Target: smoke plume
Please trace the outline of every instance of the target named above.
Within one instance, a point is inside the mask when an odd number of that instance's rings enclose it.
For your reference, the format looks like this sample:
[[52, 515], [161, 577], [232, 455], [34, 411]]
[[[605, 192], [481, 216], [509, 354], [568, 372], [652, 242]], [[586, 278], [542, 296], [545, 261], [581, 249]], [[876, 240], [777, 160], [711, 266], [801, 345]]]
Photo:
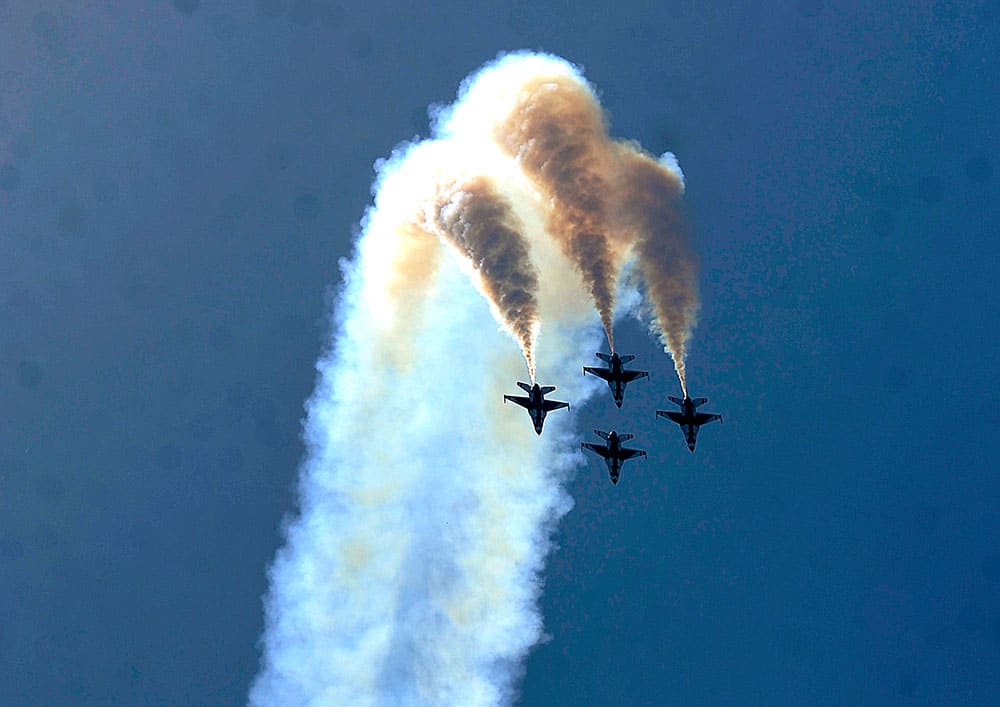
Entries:
[[262, 665], [249, 694], [253, 705], [458, 705], [475, 707], [510, 703], [525, 654], [543, 635], [537, 602], [552, 529], [573, 504], [562, 484], [581, 458], [569, 410], [551, 414], [539, 438], [521, 408], [500, 403], [523, 369], [519, 346], [532, 376], [560, 386], [554, 397], [577, 406], [602, 385], [579, 374], [580, 361], [591, 356], [600, 339], [599, 318], [611, 344], [616, 274], [629, 256], [638, 258], [662, 337], [676, 360], [683, 385], [683, 356], [696, 305], [692, 259], [677, 204], [680, 184], [672, 172], [629, 146], [610, 142], [595, 95], [575, 67], [553, 56], [518, 54], [503, 57], [463, 83], [457, 103], [436, 115], [434, 139], [402, 147], [378, 165], [374, 203], [364, 218], [354, 257], [342, 265], [343, 279], [329, 350], [319, 362], [316, 389], [308, 403], [304, 434], [308, 454], [300, 472], [298, 515], [287, 523], [285, 541], [269, 572]]
[[613, 154], [601, 108], [589, 86], [579, 76], [540, 75], [523, 84], [512, 111], [496, 128], [496, 140], [507, 155], [512, 156], [540, 190], [542, 200], [550, 205], [546, 220], [546, 229], [578, 267], [594, 301], [610, 346], [614, 350], [613, 327], [615, 285], [620, 263], [609, 244], [608, 199], [612, 194], [609, 179], [615, 176]]
[[654, 315], [653, 324], [667, 351], [671, 353], [683, 392], [687, 395], [685, 360], [687, 345], [699, 308], [696, 276], [697, 262], [690, 243], [690, 232], [680, 204], [684, 184], [671, 154], [657, 162], [630, 144], [622, 144], [619, 226], [634, 236], [639, 266], [646, 284]]
[[451, 189], [443, 189], [435, 205], [432, 222], [440, 231], [469, 261], [480, 278], [481, 291], [497, 310], [497, 318], [507, 325], [521, 346], [533, 383], [535, 379], [534, 347], [538, 329], [538, 311], [537, 301], [538, 273], [530, 258], [528, 243], [522, 233], [522, 227], [508, 201], [497, 192], [487, 177], [479, 176]]

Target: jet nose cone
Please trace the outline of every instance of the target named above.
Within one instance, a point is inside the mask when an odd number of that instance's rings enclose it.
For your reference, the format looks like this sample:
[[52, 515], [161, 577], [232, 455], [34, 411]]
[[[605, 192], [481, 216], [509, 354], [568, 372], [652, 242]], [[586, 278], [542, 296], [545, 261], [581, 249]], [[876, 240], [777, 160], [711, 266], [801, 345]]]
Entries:
[[540, 427], [535, 427], [536, 434], [539, 435], [542, 433], [542, 428]]
[[691, 452], [693, 452], [695, 448], [695, 445], [693, 444], [689, 444], [688, 447]]
[[613, 476], [610, 479], [612, 484], [616, 486], [618, 482], [618, 478]]
[[620, 408], [622, 407], [622, 400], [620, 399], [616, 399], [615, 402], [617, 407]]

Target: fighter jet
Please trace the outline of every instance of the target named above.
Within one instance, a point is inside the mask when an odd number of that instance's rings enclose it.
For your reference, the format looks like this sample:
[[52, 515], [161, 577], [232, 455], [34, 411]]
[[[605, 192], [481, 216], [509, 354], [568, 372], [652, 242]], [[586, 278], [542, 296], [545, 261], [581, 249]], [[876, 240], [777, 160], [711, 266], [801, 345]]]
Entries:
[[619, 434], [614, 431], [607, 433], [597, 430], [593, 431], [607, 441], [607, 445], [600, 445], [585, 442], [581, 443], [582, 448], [591, 450], [603, 457], [608, 467], [610, 479], [613, 486], [618, 483], [621, 467], [624, 461], [638, 456], [645, 457], [646, 451], [622, 447], [620, 443], [633, 438], [632, 434]]
[[708, 398], [700, 398], [692, 399], [686, 396], [683, 400], [673, 396], [667, 398], [681, 407], [682, 412], [657, 410], [655, 415], [667, 418], [680, 425], [684, 432], [689, 450], [693, 452], [695, 448], [697, 435], [700, 426], [716, 420], [722, 420], [722, 416], [718, 414], [696, 412], [697, 408], [708, 401]]
[[555, 386], [540, 386], [537, 382], [533, 385], [518, 381], [517, 385], [527, 392], [529, 396], [504, 395], [504, 402], [511, 401], [527, 409], [537, 434], [541, 434], [544, 421], [547, 413], [560, 408], [569, 407], [569, 403], [552, 400], [545, 400], [543, 396], [555, 390]]
[[633, 360], [636, 356], [630, 355], [621, 356], [617, 353], [608, 354], [596, 353], [597, 357], [609, 364], [609, 368], [584, 366], [583, 370], [607, 381], [617, 407], [621, 408], [624, 394], [627, 383], [642, 377], [648, 377], [648, 372], [644, 371], [623, 369], [623, 365]]

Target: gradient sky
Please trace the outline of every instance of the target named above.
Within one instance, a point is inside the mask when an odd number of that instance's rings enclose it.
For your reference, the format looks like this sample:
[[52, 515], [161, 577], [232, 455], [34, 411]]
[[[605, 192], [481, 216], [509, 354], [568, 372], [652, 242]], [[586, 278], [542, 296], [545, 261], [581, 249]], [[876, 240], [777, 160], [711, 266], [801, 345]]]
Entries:
[[339, 271], [370, 195], [373, 162], [427, 128], [426, 106], [453, 100], [461, 79], [503, 50], [543, 48], [581, 65], [604, 99], [615, 135], [678, 154], [701, 259], [702, 314], [688, 359], [689, 385], [726, 423], [705, 428], [691, 456], [678, 429], [652, 414], [677, 387], [669, 361], [637, 322], [618, 328], [618, 345], [652, 376], [630, 387], [623, 411], [603, 395], [580, 416], [581, 440], [596, 426], [633, 432], [650, 457], [627, 465], [617, 488], [593, 458], [569, 485], [576, 505], [559, 526], [541, 603], [548, 637], [525, 661], [522, 705], [995, 704], [1000, 700], [1000, 421], [998, 165], [1000, 6], [997, 2], [833, 2], [706, 3], [434, 3], [434, 10], [308, 0], [0, 1], [0, 704], [242, 704], [258, 665], [266, 568], [280, 542], [282, 517], [294, 510], [299, 428]]

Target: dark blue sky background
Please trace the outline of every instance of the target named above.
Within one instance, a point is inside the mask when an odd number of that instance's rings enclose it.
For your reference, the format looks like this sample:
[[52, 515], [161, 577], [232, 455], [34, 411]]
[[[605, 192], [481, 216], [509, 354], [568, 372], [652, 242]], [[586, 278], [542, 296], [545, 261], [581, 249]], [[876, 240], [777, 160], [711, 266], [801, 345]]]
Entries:
[[1000, 5], [996, 2], [834, 2], [704, 3], [434, 3], [434, 9], [303, 0], [130, 2], [0, 0], [0, 704], [241, 704], [257, 667], [266, 568], [279, 542], [281, 517], [293, 509], [299, 422], [326, 332], [327, 294], [369, 198], [373, 161], [427, 127], [426, 105], [451, 101], [462, 78], [503, 49], [545, 49], [577, 62], [603, 95], [615, 135], [637, 139], [650, 151], [674, 150], [685, 172], [700, 256], [703, 311], [689, 358], [691, 393], [709, 396], [726, 423], [704, 428], [696, 455], [689, 454], [678, 430], [652, 415], [677, 388], [668, 362], [637, 324], [619, 331], [619, 348], [636, 354], [653, 377], [630, 388], [624, 411], [599, 398], [582, 414], [581, 433], [597, 426], [631, 430], [650, 457], [628, 465], [617, 488], [594, 461], [570, 485], [576, 506], [559, 527], [542, 602], [549, 639], [525, 661], [523, 705], [996, 704], [1000, 699], [1000, 481], [998, 477], [998, 140]]

